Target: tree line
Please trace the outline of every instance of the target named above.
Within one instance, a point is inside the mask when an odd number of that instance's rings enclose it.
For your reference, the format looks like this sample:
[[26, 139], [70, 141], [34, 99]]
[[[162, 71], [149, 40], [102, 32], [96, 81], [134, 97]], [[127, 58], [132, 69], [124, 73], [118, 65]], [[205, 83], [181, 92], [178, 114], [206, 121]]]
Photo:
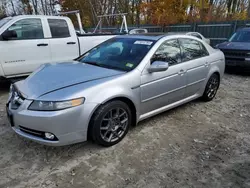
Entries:
[[[97, 24], [98, 20], [97, 16], [99, 15], [119, 13], [127, 13], [127, 18], [128, 24], [133, 25], [147, 24], [166, 25], [178, 23], [182, 23], [202, 21], [202, 22], [213, 21], [236, 20], [242, 20], [250, 18], [250, 0], [0, 0], [0, 17], [24, 14], [35, 14], [54, 15], [58, 13], [58, 11], [64, 11], [79, 10], [81, 14], [82, 20], [84, 25], [89, 27]], [[113, 25], [122, 20], [112, 17], [108, 17], [103, 20], [106, 25]], [[73, 22], [76, 19], [72, 16]]]

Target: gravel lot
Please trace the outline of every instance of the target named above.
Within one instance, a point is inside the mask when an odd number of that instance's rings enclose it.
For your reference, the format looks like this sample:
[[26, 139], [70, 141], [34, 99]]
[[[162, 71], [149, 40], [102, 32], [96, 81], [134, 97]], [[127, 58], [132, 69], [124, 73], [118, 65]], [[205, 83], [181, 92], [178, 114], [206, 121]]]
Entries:
[[110, 148], [103, 148], [91, 143], [84, 143], [63, 147], [49, 147], [37, 144], [19, 137], [11, 129], [6, 120], [4, 108], [8, 92], [7, 85], [1, 86], [0, 93], [0, 187], [61, 187], [65, 188], [70, 187], [105, 188], [140, 187], [145, 188], [174, 187], [178, 188], [187, 187], [206, 187], [210, 188], [233, 187], [250, 187], [250, 77], [230, 74], [226, 74], [215, 100], [208, 103], [204, 103], [198, 100], [141, 122], [137, 127], [131, 129], [127, 137], [119, 144]]

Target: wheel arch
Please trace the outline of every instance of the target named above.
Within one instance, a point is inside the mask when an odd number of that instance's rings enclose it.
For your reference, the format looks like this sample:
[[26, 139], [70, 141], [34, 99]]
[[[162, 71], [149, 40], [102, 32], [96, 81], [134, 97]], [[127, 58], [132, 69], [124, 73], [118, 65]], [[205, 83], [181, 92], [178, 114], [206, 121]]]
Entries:
[[117, 101], [115, 100], [121, 101], [127, 104], [129, 107], [131, 111], [132, 117], [132, 126], [136, 126], [137, 122], [137, 109], [134, 102], [128, 97], [124, 96], [116, 96], [116, 97], [109, 99], [106, 100], [98, 105], [93, 111], [90, 118], [89, 119], [87, 131], [87, 135], [88, 141], [91, 137], [90, 134], [91, 130], [90, 125], [91, 127], [91, 122], [94, 116], [96, 111], [103, 105], [113, 101]]

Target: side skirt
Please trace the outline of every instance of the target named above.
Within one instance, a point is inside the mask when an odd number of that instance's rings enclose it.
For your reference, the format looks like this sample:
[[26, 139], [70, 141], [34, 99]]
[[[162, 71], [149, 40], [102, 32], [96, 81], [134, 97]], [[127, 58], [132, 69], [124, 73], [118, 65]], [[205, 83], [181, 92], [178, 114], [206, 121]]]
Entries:
[[140, 116], [138, 122], [150, 117], [151, 117], [158, 114], [171, 109], [181, 105], [189, 102], [194, 100], [195, 99], [199, 98], [201, 96], [198, 94], [196, 94], [191, 96], [176, 102], [160, 108], [149, 112]]

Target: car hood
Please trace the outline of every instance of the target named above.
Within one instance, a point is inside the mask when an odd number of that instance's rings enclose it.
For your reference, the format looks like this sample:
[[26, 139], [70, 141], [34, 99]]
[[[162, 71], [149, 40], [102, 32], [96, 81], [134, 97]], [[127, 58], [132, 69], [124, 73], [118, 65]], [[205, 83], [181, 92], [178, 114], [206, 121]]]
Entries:
[[225, 50], [250, 50], [250, 43], [244, 42], [226, 42], [219, 44], [217, 47], [222, 50], [224, 49]]
[[18, 89], [26, 99], [35, 99], [41, 96], [60, 89], [83, 83], [97, 80], [110, 77], [119, 75], [124, 73], [124, 72], [95, 66], [74, 61], [74, 62], [63, 63], [51, 64], [47, 64], [41, 67], [36, 71], [29, 76], [28, 78], [23, 81], [17, 83], [16, 85]]

